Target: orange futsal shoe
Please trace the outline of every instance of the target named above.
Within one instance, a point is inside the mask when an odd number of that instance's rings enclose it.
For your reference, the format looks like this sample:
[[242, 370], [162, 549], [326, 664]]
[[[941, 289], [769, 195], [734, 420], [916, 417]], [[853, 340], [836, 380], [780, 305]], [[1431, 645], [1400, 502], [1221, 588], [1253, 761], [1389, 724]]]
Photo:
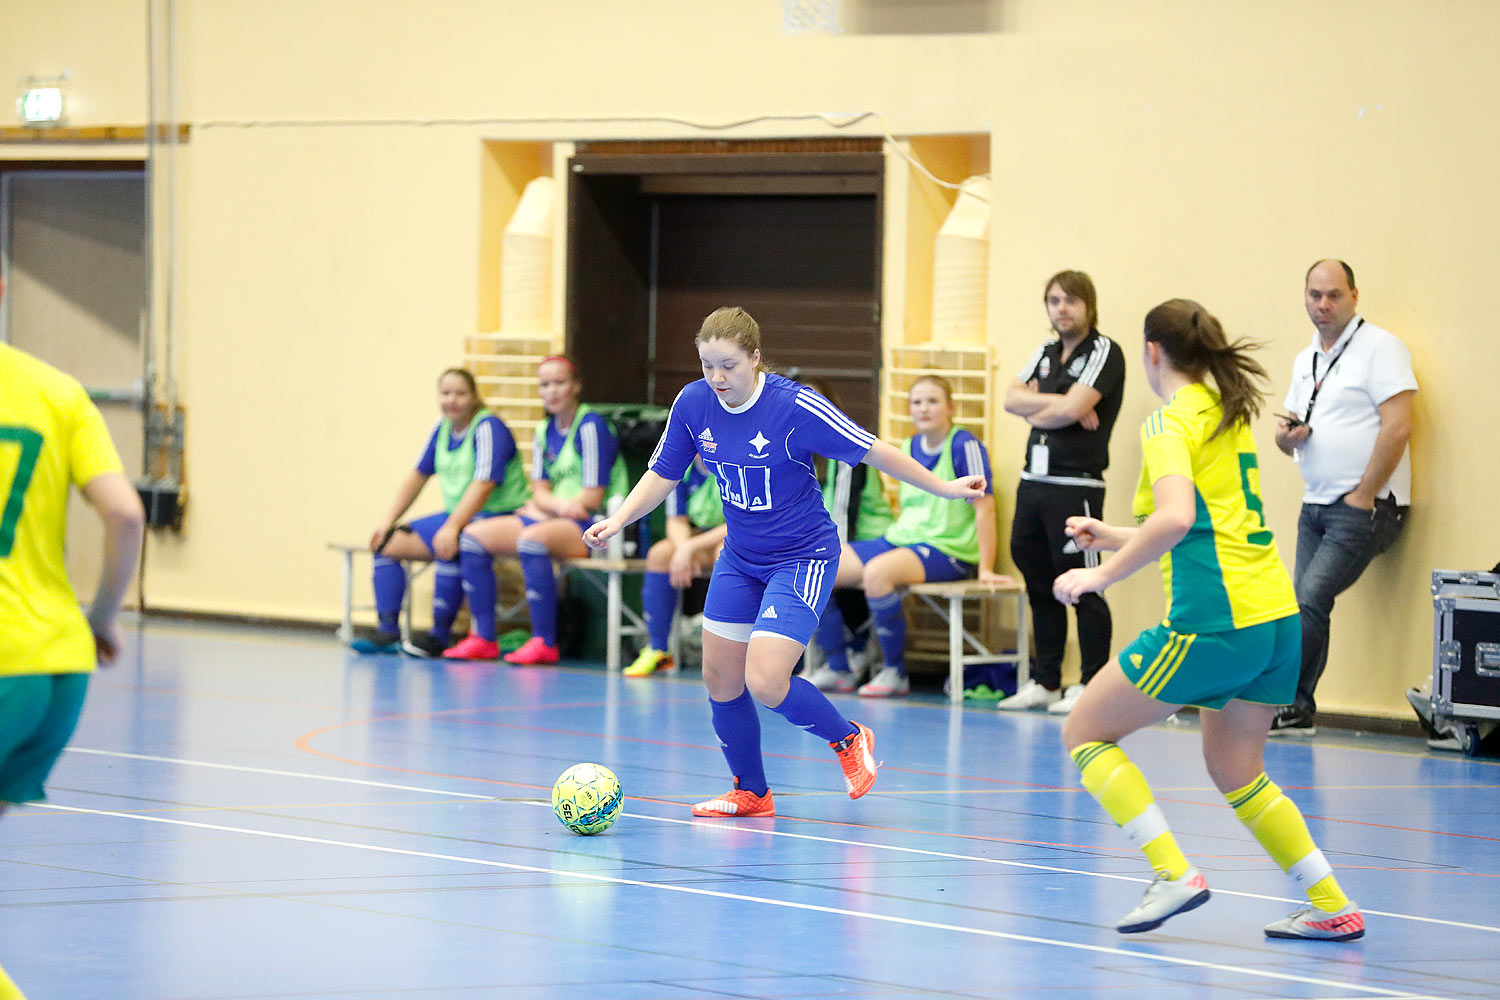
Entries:
[[693, 805], [691, 809], [692, 815], [700, 817], [726, 818], [733, 817], [775, 817], [775, 805], [769, 788], [763, 797], [739, 787], [739, 781], [736, 777], [732, 792], [723, 796]]
[[533, 636], [517, 649], [503, 658], [505, 662], [517, 665], [545, 665], [556, 664], [560, 658], [560, 652], [557, 647], [549, 646], [540, 636]]
[[877, 774], [877, 764], [873, 757], [873, 731], [856, 722], [856, 732], [838, 742], [828, 744], [837, 753], [843, 770], [849, 797], [855, 800], [868, 792], [875, 782]]

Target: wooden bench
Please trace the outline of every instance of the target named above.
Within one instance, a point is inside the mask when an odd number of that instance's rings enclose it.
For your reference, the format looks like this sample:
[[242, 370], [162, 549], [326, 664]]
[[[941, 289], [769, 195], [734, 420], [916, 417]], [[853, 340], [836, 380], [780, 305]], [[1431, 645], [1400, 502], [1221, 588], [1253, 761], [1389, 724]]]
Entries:
[[[370, 554], [369, 546], [341, 543], [328, 543], [328, 549], [339, 552], [342, 558], [342, 592], [340, 625], [336, 633], [339, 639], [347, 645], [354, 637], [353, 612], [375, 610], [373, 605], [354, 605], [353, 600], [354, 574], [354, 557], [359, 554]], [[433, 568], [435, 562], [428, 560], [399, 560], [407, 569], [408, 585], [403, 596], [403, 605], [401, 611], [401, 633], [403, 641], [410, 640], [412, 632], [412, 621], [411, 582]], [[498, 605], [497, 610], [497, 620], [510, 620], [525, 606], [524, 599], [513, 606]]]
[[[647, 635], [647, 627], [643, 617], [623, 600], [623, 576], [628, 573], [646, 573], [646, 559], [614, 557], [597, 555], [560, 560], [563, 573], [574, 573], [604, 594], [606, 599], [606, 668], [611, 671], [620, 670], [622, 641], [626, 637], [643, 637]], [[605, 579], [601, 582], [594, 574], [602, 574]]]
[[[1012, 663], [1016, 665], [1018, 686], [1025, 683], [1029, 675], [1029, 643], [1027, 633], [1028, 602], [1024, 586], [1016, 582], [989, 584], [970, 580], [912, 585], [908, 591], [923, 601], [948, 623], [949, 629], [949, 696], [954, 705], [963, 702], [963, 677], [965, 665], [979, 663]], [[1015, 602], [1017, 623], [1015, 652], [999, 652], [988, 649], [980, 640], [965, 629], [963, 622], [963, 602], [969, 600], [989, 601], [998, 598], [1012, 598]], [[973, 649], [973, 653], [964, 653], [966, 644]]]
[[[340, 625], [337, 631], [338, 638], [347, 645], [354, 639], [353, 615], [355, 611], [374, 610], [374, 605], [361, 605], [357, 607], [353, 604], [354, 558], [356, 554], [371, 554], [368, 544], [329, 543], [328, 548], [341, 554], [343, 568], [341, 614]], [[410, 598], [410, 586], [408, 586], [403, 602], [401, 617], [401, 632], [403, 641], [410, 639], [412, 610]], [[408, 583], [434, 566], [430, 561], [413, 561], [416, 569], [408, 572]]]

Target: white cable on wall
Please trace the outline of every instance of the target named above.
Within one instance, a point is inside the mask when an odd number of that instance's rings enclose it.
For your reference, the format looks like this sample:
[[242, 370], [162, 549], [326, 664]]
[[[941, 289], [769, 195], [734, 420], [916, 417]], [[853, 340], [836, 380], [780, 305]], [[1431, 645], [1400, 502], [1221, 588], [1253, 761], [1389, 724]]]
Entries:
[[534, 118], [514, 118], [492, 117], [482, 118], [267, 120], [211, 120], [193, 124], [193, 130], [279, 128], [408, 128], [536, 125], [566, 125], [643, 124], [676, 125], [700, 131], [721, 132], [769, 122], [819, 122], [835, 130], [846, 130], [867, 120], [879, 123], [879, 133], [901, 157], [931, 182], [949, 190], [960, 190], [962, 182], [947, 181], [936, 176], [896, 140], [880, 112], [868, 110], [859, 112], [825, 112], [798, 114], [766, 114], [726, 122], [712, 123], [667, 116], [540, 117]]

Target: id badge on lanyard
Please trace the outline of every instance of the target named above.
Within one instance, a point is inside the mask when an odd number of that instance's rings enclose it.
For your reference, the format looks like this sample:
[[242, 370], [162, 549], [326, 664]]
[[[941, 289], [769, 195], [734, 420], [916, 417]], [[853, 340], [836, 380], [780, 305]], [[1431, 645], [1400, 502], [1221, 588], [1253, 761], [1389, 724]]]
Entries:
[[1034, 476], [1047, 476], [1049, 471], [1050, 453], [1049, 446], [1045, 444], [1045, 437], [1038, 443], [1031, 446], [1028, 470]]

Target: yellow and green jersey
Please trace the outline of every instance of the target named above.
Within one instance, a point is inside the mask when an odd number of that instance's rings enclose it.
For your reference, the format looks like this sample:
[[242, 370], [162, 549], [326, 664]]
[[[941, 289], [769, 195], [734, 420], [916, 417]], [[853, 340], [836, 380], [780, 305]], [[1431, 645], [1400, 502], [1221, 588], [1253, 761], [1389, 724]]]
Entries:
[[1298, 608], [1292, 584], [1265, 520], [1259, 490], [1258, 457], [1249, 426], [1243, 421], [1213, 436], [1224, 414], [1219, 395], [1207, 386], [1196, 383], [1181, 388], [1167, 404], [1150, 415], [1142, 426], [1143, 464], [1132, 512], [1142, 521], [1154, 511], [1153, 483], [1166, 475], [1181, 475], [1191, 480], [1195, 490], [1196, 518], [1186, 535], [1160, 561], [1167, 602], [1166, 626], [1183, 633], [1214, 632], [1247, 627], [1295, 614]]
[[95, 668], [96, 656], [92, 635], [67, 577], [64, 551], [69, 484], [82, 487], [101, 474], [124, 471], [98, 411], [77, 381], [21, 351], [0, 344], [0, 676], [86, 672]]

